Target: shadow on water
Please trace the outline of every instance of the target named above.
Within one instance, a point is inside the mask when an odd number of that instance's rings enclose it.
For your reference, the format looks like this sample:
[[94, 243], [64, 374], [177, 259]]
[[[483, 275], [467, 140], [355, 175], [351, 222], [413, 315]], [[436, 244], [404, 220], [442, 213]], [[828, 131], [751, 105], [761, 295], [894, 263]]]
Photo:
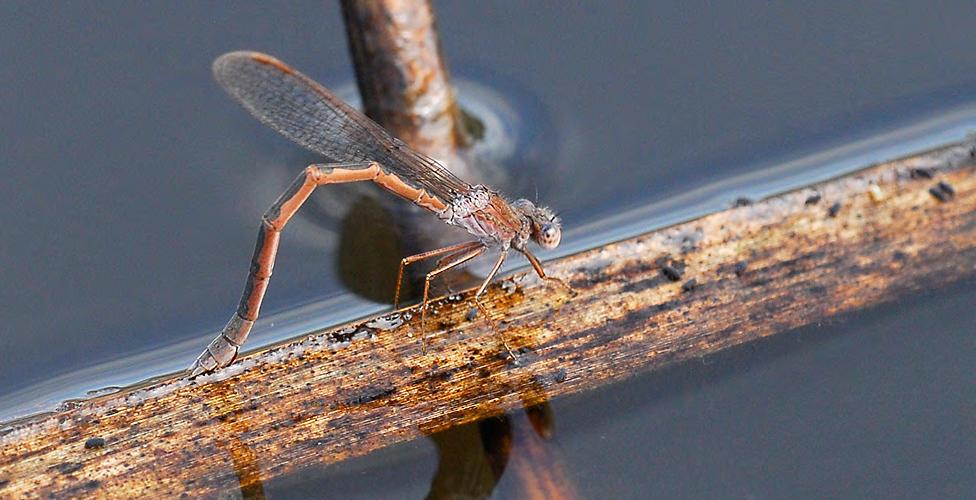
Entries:
[[396, 285], [396, 279], [399, 262], [403, 255], [402, 248], [396, 225], [390, 212], [375, 197], [363, 196], [355, 201], [350, 207], [348, 214], [342, 219], [337, 255], [338, 276], [350, 291], [370, 300], [382, 303], [391, 303]]
[[[545, 402], [532, 405], [495, 417], [455, 427], [430, 436], [437, 448], [438, 463], [426, 498], [434, 499], [503, 497], [521, 496], [535, 498], [578, 498], [572, 477], [562, 460], [558, 446], [551, 441], [554, 416], [549, 404]], [[506, 474], [508, 481], [501, 481]]]

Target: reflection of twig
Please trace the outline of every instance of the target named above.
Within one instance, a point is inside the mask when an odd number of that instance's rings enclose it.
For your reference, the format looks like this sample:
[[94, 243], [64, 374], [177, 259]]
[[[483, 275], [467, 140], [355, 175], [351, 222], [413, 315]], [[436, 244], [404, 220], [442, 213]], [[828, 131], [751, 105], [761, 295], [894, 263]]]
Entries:
[[[539, 421], [533, 419], [538, 415], [533, 412], [536, 406], [507, 413], [504, 418], [505, 426], [501, 428], [508, 434], [506, 438], [507, 443], [496, 449], [508, 451], [506, 471], [513, 479], [509, 484], [511, 489], [500, 493], [500, 497], [539, 499], [562, 499], [567, 500], [579, 497], [570, 474], [560, 455], [558, 448], [543, 435], [538, 432]], [[498, 428], [488, 430], [488, 424], [502, 420], [482, 420], [482, 436], [486, 437], [491, 433], [497, 433]], [[486, 449], [491, 442], [485, 439]]]
[[507, 412], [504, 416], [482, 420], [479, 424], [484, 449], [498, 481], [505, 471], [512, 479], [508, 483], [515, 491], [499, 492], [500, 496], [539, 499], [562, 499], [567, 500], [579, 497], [570, 474], [562, 458], [560, 450], [550, 441], [553, 430], [553, 416], [544, 385], [537, 379], [521, 387], [521, 397], [524, 407]]
[[497, 479], [483, 451], [482, 440], [477, 423], [468, 423], [436, 433], [430, 436], [437, 448], [438, 458], [438, 465], [431, 482], [426, 498], [430, 500], [461, 498], [488, 498], [494, 490], [497, 483]]
[[[524, 408], [517, 408], [503, 414], [448, 429], [431, 435], [438, 449], [438, 467], [427, 496], [429, 500], [448, 498], [484, 498], [491, 496], [543, 499], [571, 499], [579, 496], [558, 449], [550, 440], [553, 426], [552, 410], [546, 401], [546, 388], [530, 376], [520, 388]], [[498, 491], [499, 485], [504, 485], [504, 490]]]

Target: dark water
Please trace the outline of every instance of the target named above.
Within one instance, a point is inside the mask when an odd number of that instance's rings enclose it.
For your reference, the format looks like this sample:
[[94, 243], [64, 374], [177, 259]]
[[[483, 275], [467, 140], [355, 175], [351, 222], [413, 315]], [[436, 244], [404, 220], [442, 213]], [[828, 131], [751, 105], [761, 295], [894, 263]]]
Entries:
[[[5, 1], [0, 7], [0, 80], [5, 95], [0, 104], [0, 310], [0, 420], [45, 408], [81, 390], [124, 384], [185, 366], [234, 310], [260, 215], [310, 157], [249, 118], [212, 82], [208, 65], [218, 54], [243, 47], [272, 53], [326, 84], [347, 88], [352, 78], [338, 6], [326, 1], [284, 5], [240, 4], [97, 2], [46, 6]], [[782, 188], [785, 176], [797, 183], [958, 137], [976, 123], [976, 54], [970, 41], [976, 13], [968, 2], [890, 6], [884, 3], [779, 7], [762, 2], [731, 4], [611, 5], [513, 2], [437, 2], [444, 49], [457, 80], [490, 89], [508, 106], [498, 109], [516, 142], [505, 164], [512, 174], [501, 187], [512, 196], [538, 197], [561, 211], [568, 229], [563, 252], [723, 206], [738, 196]], [[735, 479], [751, 453], [742, 451], [764, 434], [755, 430], [719, 453], [703, 435], [674, 431], [670, 441], [647, 444], [702, 452], [647, 455], [630, 448], [615, 463], [604, 458], [640, 425], [647, 434], [684, 398], [750, 398], [762, 407], [758, 389], [703, 378], [683, 395], [628, 403], [621, 394], [658, 388], [652, 376], [628, 390], [618, 388], [555, 404], [558, 423], [594, 463], [654, 468], [664, 455], [686, 474], [663, 477], [660, 490], [684, 477], [711, 494], [706, 478]], [[265, 308], [268, 319], [254, 334], [255, 345], [379, 310], [385, 306], [350, 293], [338, 277], [336, 258], [345, 206], [339, 193], [289, 225]], [[919, 370], [938, 371], [941, 358], [966, 354], [948, 342], [933, 342], [927, 366], [892, 363], [862, 408], [856, 388], [869, 376], [853, 369], [802, 423], [827, 436], [839, 402], [863, 414], [879, 404], [895, 405], [896, 380]], [[739, 372], [778, 364], [815, 375], [831, 360], [810, 359], [802, 348], [731, 359]], [[880, 491], [881, 476], [810, 475], [773, 466], [776, 474], [810, 479], [794, 486]], [[874, 454], [849, 445], [838, 459], [818, 454], [823, 448], [782, 432], [785, 444], [802, 464], [820, 458], [834, 464], [878, 460]], [[882, 339], [836, 324], [829, 342], [845, 341], [853, 360], [875, 357]], [[624, 468], [579, 474], [581, 487], [613, 492], [637, 472]], [[920, 426], [959, 428], [966, 422], [959, 413], [919, 412]], [[964, 308], [942, 318], [949, 332], [972, 331], [973, 312]], [[910, 448], [884, 449], [887, 462], [915, 463]], [[965, 372], [944, 372], [944, 383], [923, 387], [936, 392], [965, 380]], [[912, 427], [870, 422], [907, 443]], [[803, 393], [808, 380], [780, 379], [781, 391]], [[715, 430], [740, 423], [710, 412]], [[596, 423], [584, 407], [611, 408]], [[916, 308], [904, 321], [921, 319], [928, 309]], [[948, 458], [941, 462], [951, 471], [961, 463]], [[951, 492], [922, 484], [920, 491]], [[729, 492], [764, 494], [745, 487]], [[927, 303], [940, 308], [949, 297]]]

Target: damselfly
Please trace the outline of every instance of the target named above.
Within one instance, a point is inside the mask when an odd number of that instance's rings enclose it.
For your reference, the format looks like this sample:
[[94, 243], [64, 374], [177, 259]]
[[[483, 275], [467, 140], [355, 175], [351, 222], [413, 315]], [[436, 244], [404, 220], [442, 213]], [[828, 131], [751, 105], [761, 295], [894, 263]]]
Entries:
[[524, 199], [509, 201], [487, 186], [469, 184], [459, 179], [436, 161], [414, 150], [319, 84], [271, 56], [254, 52], [232, 52], [219, 57], [213, 64], [214, 76], [221, 86], [259, 120], [301, 146], [320, 154], [331, 162], [309, 165], [271, 206], [262, 218], [247, 280], [238, 309], [221, 332], [198, 358], [190, 370], [192, 376], [231, 364], [256, 320], [272, 272], [281, 231], [317, 187], [329, 184], [369, 181], [435, 214], [442, 222], [465, 229], [475, 240], [403, 258], [400, 264], [394, 302], [398, 302], [404, 269], [408, 264], [435, 257], [441, 257], [434, 269], [426, 274], [421, 309], [421, 331], [425, 322], [431, 278], [473, 259], [490, 249], [499, 249], [499, 257], [474, 296], [475, 303], [490, 323], [492, 319], [479, 299], [500, 269], [508, 254], [513, 249], [525, 255], [539, 277], [548, 279], [539, 261], [526, 246], [530, 239], [546, 250], [556, 247], [561, 239], [561, 222], [551, 210]]

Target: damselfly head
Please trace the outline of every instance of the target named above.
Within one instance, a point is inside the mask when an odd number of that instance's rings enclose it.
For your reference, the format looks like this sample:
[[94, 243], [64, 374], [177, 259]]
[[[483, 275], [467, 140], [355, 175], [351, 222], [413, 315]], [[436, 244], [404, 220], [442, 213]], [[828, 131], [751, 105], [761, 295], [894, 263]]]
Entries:
[[552, 210], [546, 207], [538, 207], [531, 201], [524, 199], [520, 199], [513, 202], [512, 206], [529, 221], [531, 230], [530, 236], [539, 246], [545, 249], [552, 249], [559, 245], [561, 238], [561, 220]]

